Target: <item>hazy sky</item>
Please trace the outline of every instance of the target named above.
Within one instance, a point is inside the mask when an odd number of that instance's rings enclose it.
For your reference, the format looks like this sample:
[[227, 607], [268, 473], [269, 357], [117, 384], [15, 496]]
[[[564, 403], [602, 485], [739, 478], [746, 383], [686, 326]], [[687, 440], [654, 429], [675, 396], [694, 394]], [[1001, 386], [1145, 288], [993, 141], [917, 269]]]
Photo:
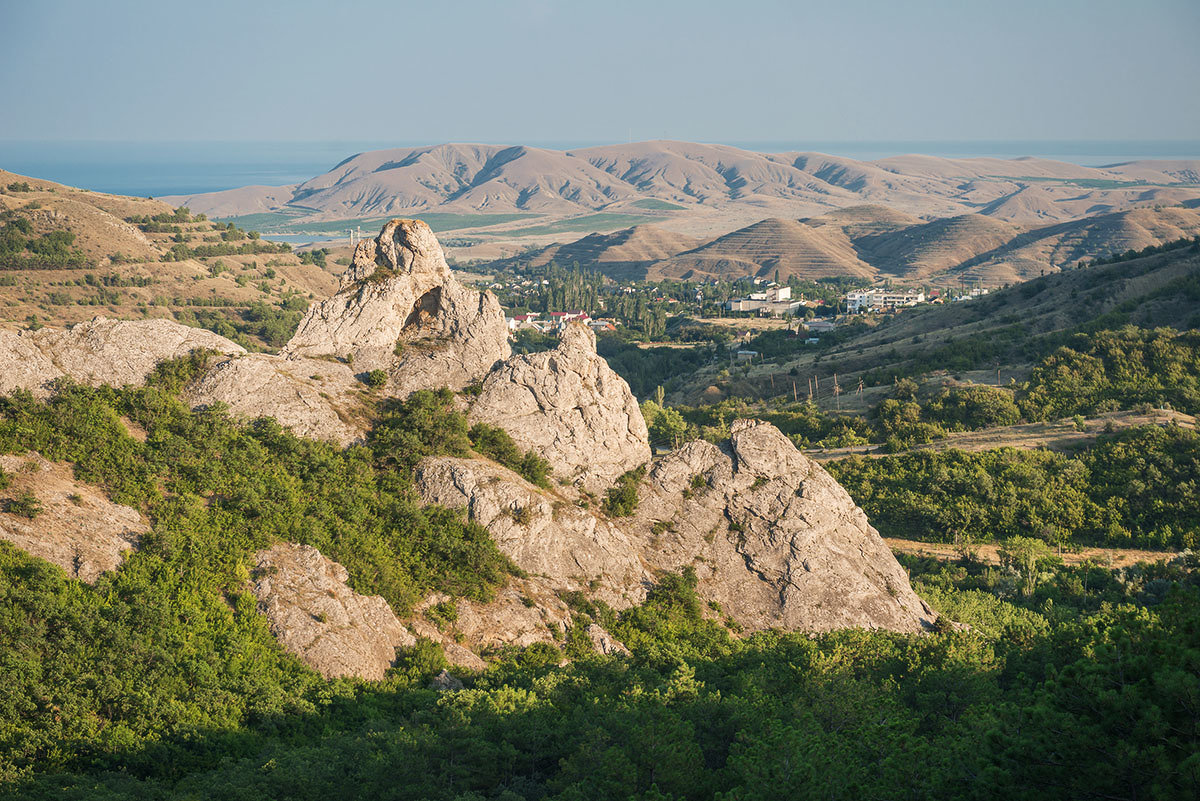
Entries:
[[1200, 139], [1200, 2], [1196, 0], [921, 0], [670, 2], [608, 0], [483, 2], [319, 2], [62, 0], [0, 0], [0, 139], [211, 140], [351, 140], [531, 142], [669, 138], [705, 141], [823, 140]]

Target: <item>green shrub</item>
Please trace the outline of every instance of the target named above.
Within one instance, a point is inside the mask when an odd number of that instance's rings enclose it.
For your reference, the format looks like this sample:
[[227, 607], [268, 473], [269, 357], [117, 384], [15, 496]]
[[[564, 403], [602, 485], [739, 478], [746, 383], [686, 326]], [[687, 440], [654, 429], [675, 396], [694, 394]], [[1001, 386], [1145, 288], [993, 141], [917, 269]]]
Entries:
[[607, 489], [602, 508], [605, 513], [612, 517], [622, 517], [631, 516], [635, 513], [639, 501], [638, 488], [647, 468], [643, 465], [634, 470], [628, 471], [620, 476], [611, 488]]
[[34, 519], [43, 511], [43, 507], [36, 497], [31, 493], [27, 491], [23, 491], [13, 498], [7, 500], [3, 507], [5, 512], [30, 519]]

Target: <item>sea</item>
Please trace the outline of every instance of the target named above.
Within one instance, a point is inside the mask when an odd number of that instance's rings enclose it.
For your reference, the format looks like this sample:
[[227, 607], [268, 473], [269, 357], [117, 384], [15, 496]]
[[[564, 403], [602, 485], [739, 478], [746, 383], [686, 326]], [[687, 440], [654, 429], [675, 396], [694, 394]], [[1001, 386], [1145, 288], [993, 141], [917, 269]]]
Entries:
[[[0, 141], [0, 169], [106, 193], [148, 197], [195, 194], [253, 185], [281, 186], [300, 182], [325, 172], [355, 154], [375, 149], [424, 146], [430, 142], [372, 141], [272, 142], [232, 142]], [[1092, 166], [1101, 166], [1142, 159], [1200, 159], [1200, 141], [801, 141], [732, 141], [725, 144], [760, 152], [812, 151], [869, 161], [892, 156], [916, 153], [951, 158], [989, 157], [1012, 158], [1028, 156]], [[566, 150], [612, 143], [575, 141], [571, 142], [526, 142], [530, 146]]]

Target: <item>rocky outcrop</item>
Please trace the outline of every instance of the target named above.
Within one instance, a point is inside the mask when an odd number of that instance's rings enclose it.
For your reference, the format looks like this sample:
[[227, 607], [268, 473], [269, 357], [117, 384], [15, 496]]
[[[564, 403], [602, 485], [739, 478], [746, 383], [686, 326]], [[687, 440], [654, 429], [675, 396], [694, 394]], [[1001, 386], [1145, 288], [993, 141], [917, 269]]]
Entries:
[[645, 422], [628, 384], [597, 354], [595, 334], [584, 325], [572, 324], [565, 327], [556, 350], [513, 357], [488, 375], [470, 411], [470, 420], [503, 427], [522, 449], [533, 449], [550, 462], [557, 477], [574, 482], [591, 492], [602, 492], [620, 475], [647, 462], [651, 454]]
[[395, 648], [415, 646], [416, 639], [399, 620], [382, 597], [357, 594], [347, 584], [348, 573], [343, 566], [323, 556], [315, 547], [284, 543], [257, 553], [252, 589], [273, 633], [283, 647], [326, 677], [357, 676], [368, 679], [380, 679], [395, 660]]
[[207, 349], [226, 354], [245, 353], [242, 347], [214, 333], [161, 319], [132, 321], [114, 320], [99, 317], [64, 330], [44, 328], [36, 331], [0, 331], [0, 394], [6, 394], [16, 388], [25, 388], [40, 396], [47, 395], [53, 380], [66, 376], [83, 384], [120, 386], [141, 384], [160, 361], [182, 357], [197, 349]]
[[0, 538], [33, 555], [59, 565], [71, 576], [92, 583], [104, 572], [116, 569], [149, 527], [135, 509], [110, 502], [100, 489], [75, 480], [68, 465], [53, 463], [32, 452], [24, 456], [12, 455], [0, 456], [0, 468], [9, 480], [8, 488], [0, 490], [0, 499], [15, 499], [29, 492], [36, 500], [41, 510], [34, 516], [4, 512], [6, 500], [0, 500]]
[[529, 484], [505, 469], [482, 460], [435, 458], [424, 460], [417, 469], [417, 487], [425, 501], [466, 510], [469, 517], [487, 528], [501, 549], [525, 571], [551, 589], [580, 590], [619, 609], [642, 601], [657, 572], [694, 568], [700, 592], [746, 629], [784, 628], [820, 631], [857, 626], [917, 633], [931, 626], [936, 616], [913, 592], [905, 572], [850, 497], [821, 467], [797, 450], [774, 426], [754, 421], [737, 421], [725, 447], [697, 440], [654, 462], [640, 486], [640, 504], [635, 517], [609, 520]]
[[228, 405], [231, 414], [244, 418], [271, 417], [297, 435], [334, 442], [343, 446], [362, 439], [370, 423], [362, 395], [365, 388], [350, 368], [340, 362], [305, 358], [285, 359], [265, 354], [248, 354], [219, 362], [185, 392], [185, 398], [193, 407], [221, 403]]
[[[506, 468], [482, 459], [434, 457], [421, 461], [416, 470], [415, 483], [424, 502], [452, 508], [466, 508], [469, 518], [485, 526], [501, 551], [525, 572], [563, 590], [587, 590], [590, 594], [618, 607], [630, 604], [629, 588], [639, 588], [653, 579], [640, 557], [640, 540], [592, 511], [581, 508], [566, 497], [544, 492]], [[643, 590], [634, 589], [634, 600], [645, 594]]]
[[432, 230], [422, 221], [397, 219], [386, 223], [378, 237], [360, 244], [335, 296], [311, 307], [282, 353], [287, 358], [331, 356], [348, 360], [360, 371], [383, 369], [390, 373], [387, 393], [402, 396], [422, 388], [461, 388], [476, 381], [511, 353], [503, 312], [494, 295], [464, 288], [453, 276]]
[[418, 616], [411, 624], [413, 631], [419, 635], [441, 643], [448, 661], [452, 664], [474, 670], [481, 669], [487, 665], [475, 652], [505, 646], [526, 647], [535, 643], [556, 643], [565, 633], [571, 622], [571, 610], [558, 596], [553, 582], [536, 577], [510, 580], [496, 592], [492, 601], [484, 603], [460, 599], [454, 602], [456, 615], [454, 621], [440, 629], [424, 616], [432, 606], [450, 601], [447, 595], [433, 594], [418, 606]]
[[598, 624], [593, 623], [586, 626], [585, 633], [591, 642], [594, 649], [599, 653], [605, 655], [627, 656], [631, 654], [628, 648]]
[[644, 558], [660, 569], [674, 570], [692, 565], [700, 578], [699, 590], [741, 625], [751, 630], [773, 627], [821, 631], [858, 626], [916, 633], [930, 627], [937, 616], [912, 590], [907, 576], [864, 514], [830, 475], [802, 453], [772, 424], [741, 419], [733, 424], [731, 440], [724, 449], [705, 442], [693, 442], [657, 462], [643, 481], [641, 502], [632, 525], [651, 531]]

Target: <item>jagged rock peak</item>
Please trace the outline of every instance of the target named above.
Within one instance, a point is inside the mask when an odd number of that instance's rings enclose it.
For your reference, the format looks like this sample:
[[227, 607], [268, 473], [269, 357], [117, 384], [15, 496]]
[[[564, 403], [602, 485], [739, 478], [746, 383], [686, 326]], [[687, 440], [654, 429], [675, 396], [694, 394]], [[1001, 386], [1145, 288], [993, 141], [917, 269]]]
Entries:
[[341, 289], [371, 277], [379, 270], [394, 274], [427, 274], [442, 280], [449, 278], [450, 270], [441, 247], [431, 228], [421, 220], [411, 219], [393, 219], [385, 224], [375, 239], [361, 242], [356, 248], [351, 266], [340, 278]]
[[494, 295], [465, 287], [454, 278], [431, 228], [419, 220], [396, 219], [385, 224], [378, 237], [360, 245], [336, 295], [310, 307], [282, 354], [288, 358], [335, 356], [353, 364], [355, 371], [382, 369], [390, 373], [386, 393], [402, 397], [418, 389], [447, 387], [459, 389], [482, 378], [495, 364], [511, 355], [504, 313]]
[[512, 357], [485, 378], [481, 392], [470, 411], [471, 420], [503, 427], [523, 449], [532, 449], [549, 461], [558, 477], [578, 483], [591, 492], [603, 492], [618, 476], [649, 461], [651, 455], [646, 424], [628, 384], [597, 354], [595, 334], [584, 325], [573, 323], [565, 327], [555, 350]]

